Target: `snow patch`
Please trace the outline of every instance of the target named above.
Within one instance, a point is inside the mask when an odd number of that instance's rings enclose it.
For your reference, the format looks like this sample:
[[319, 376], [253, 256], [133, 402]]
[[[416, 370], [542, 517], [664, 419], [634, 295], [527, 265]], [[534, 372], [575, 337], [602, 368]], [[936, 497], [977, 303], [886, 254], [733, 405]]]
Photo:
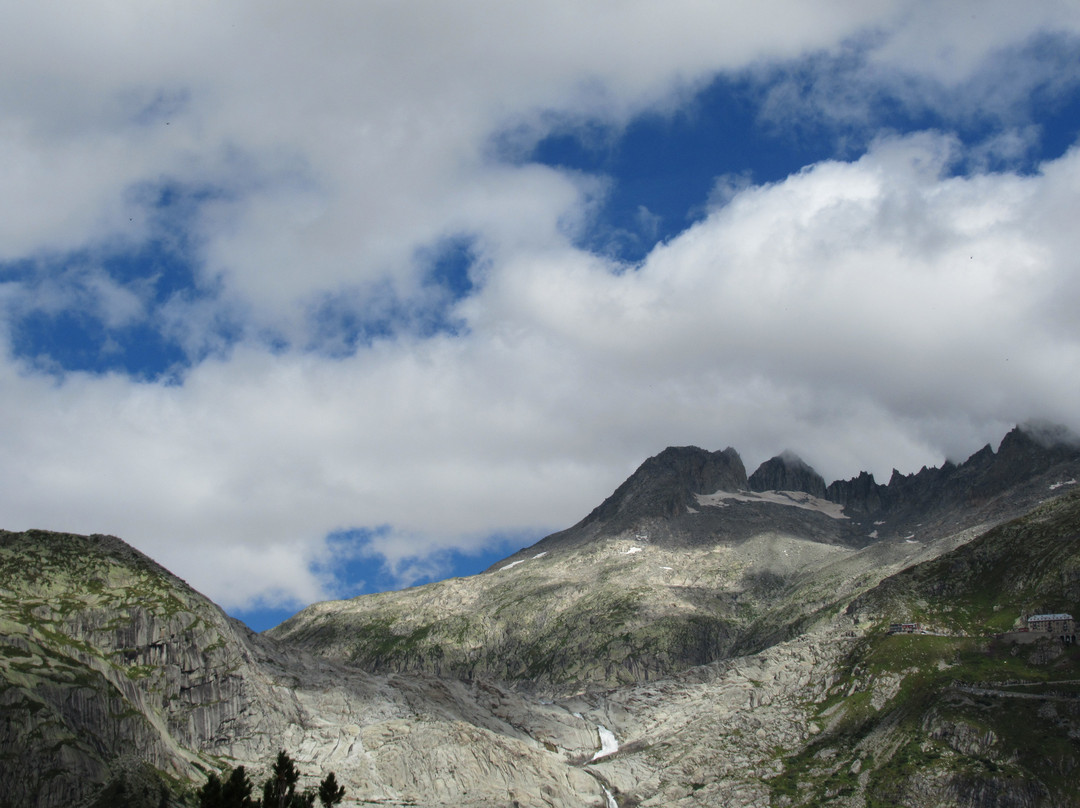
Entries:
[[[510, 563], [500, 568], [496, 571], [502, 571], [510, 569], [520, 564], [521, 564], [530, 559], [520, 559]], [[532, 559], [538, 559], [547, 555], [547, 551], [543, 551], [533, 556]]]
[[740, 491], [736, 492], [718, 491], [709, 495], [694, 494], [699, 505], [726, 508], [728, 501], [747, 502], [765, 502], [820, 512], [833, 519], [849, 519], [843, 512], [843, 506], [802, 492], [794, 491], [770, 491], [760, 492]]
[[875, 539], [879, 538], [878, 532], [879, 531], [875, 530], [868, 534], [869, 539], [870, 538]]
[[623, 555], [628, 555], [638, 553], [643, 551], [643, 548], [634, 546], [626, 550], [619, 553]]
[[1069, 479], [1071, 480], [1057, 482], [1049, 486], [1049, 490], [1056, 490], [1062, 487], [1069, 485], [1076, 485], [1077, 483], [1076, 479]]
[[593, 755], [591, 762], [613, 754], [619, 750], [619, 744], [613, 732], [599, 724], [597, 727], [601, 748]]
[[660, 569], [667, 571], [673, 571], [673, 568], [669, 566], [661, 566]]

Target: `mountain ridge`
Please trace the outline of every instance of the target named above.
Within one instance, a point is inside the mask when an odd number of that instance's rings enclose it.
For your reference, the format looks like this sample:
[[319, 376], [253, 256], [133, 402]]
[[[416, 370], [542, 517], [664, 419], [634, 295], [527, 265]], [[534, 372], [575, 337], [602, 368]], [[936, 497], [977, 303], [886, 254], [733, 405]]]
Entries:
[[[813, 534], [817, 540], [859, 547], [879, 538], [908, 536], [928, 521], [942, 520], [938, 529], [960, 530], [977, 523], [1008, 517], [1039, 502], [1041, 476], [1055, 471], [1080, 474], [1080, 440], [1063, 427], [1017, 425], [1004, 436], [996, 453], [989, 443], [959, 464], [949, 461], [905, 475], [894, 469], [888, 483], [880, 485], [868, 471], [825, 485], [822, 477], [798, 456], [786, 451], [762, 463], [749, 477], [737, 451], [731, 447], [715, 453], [695, 446], [670, 447], [644, 461], [605, 501], [572, 527], [552, 534], [489, 567], [489, 572], [539, 552], [548, 552], [591, 540], [601, 534], [627, 534], [676, 546], [692, 546], [720, 539], [742, 541], [770, 525], [783, 527], [792, 521], [784, 509], [759, 499], [757, 512], [729, 510], [718, 520], [714, 510], [698, 508], [698, 496], [745, 491], [760, 493], [770, 490], [797, 491], [841, 507], [846, 520], [818, 518]], [[1008, 490], [1030, 484], [1014, 503], [1002, 505], [995, 500]], [[965, 521], [951, 520], [949, 510], [966, 509], [973, 515]]]
[[[803, 491], [752, 491], [739, 454], [732, 448], [713, 453], [696, 447], [672, 447], [647, 460], [599, 506], [575, 525], [521, 550], [474, 577], [311, 606], [267, 633], [275, 639], [373, 670], [392, 672], [419, 670], [441, 676], [492, 678], [513, 687], [554, 694], [647, 681], [723, 657], [757, 652], [800, 631], [859, 587], [871, 585], [898, 566], [949, 550], [979, 530], [1020, 514], [1047, 497], [1051, 484], [1080, 476], [1080, 451], [1057, 443], [1044, 448], [1016, 429], [1002, 440], [1003, 462], [1026, 457], [1026, 465], [1015, 475], [986, 476], [997, 469], [996, 453], [981, 451], [957, 466], [900, 477], [867, 493], [884, 501], [876, 511], [849, 515], [836, 503]], [[791, 455], [779, 461], [814, 491], [819, 476]], [[758, 481], [778, 470], [766, 463]], [[832, 584], [821, 586], [813, 578], [827, 575]], [[972, 496], [979, 485], [994, 495]], [[799, 592], [799, 597], [778, 597], [780, 592]], [[803, 559], [794, 566], [783, 559]]]
[[[852, 479], [876, 508], [868, 515], [820, 496], [820, 477], [790, 452], [747, 476], [737, 452], [678, 447], [650, 459], [587, 518], [479, 575], [309, 607], [265, 635], [255, 635], [167, 570], [116, 538], [31, 531], [0, 536], [0, 808], [182, 808], [206, 773], [243, 764], [258, 778], [278, 748], [290, 751], [310, 784], [332, 769], [356, 806], [576, 808], [814, 807], [1078, 806], [1071, 773], [1079, 769], [1078, 651], [1027, 633], [1023, 642], [1000, 638], [1036, 609], [1080, 612], [1080, 458], [1070, 441], [1022, 430], [958, 463], [893, 477], [885, 487], [862, 475]], [[925, 623], [934, 635], [891, 635], [887, 627], [898, 620]]]

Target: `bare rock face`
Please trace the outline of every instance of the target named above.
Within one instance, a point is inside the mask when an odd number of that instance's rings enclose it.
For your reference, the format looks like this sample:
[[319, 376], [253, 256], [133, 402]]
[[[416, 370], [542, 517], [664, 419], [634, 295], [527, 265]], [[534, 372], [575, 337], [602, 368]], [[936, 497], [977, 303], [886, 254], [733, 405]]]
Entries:
[[996, 454], [989, 444], [959, 464], [947, 461], [939, 468], [922, 468], [918, 473], [903, 475], [895, 469], [887, 485], [880, 484], [865, 472], [850, 480], [834, 482], [827, 487], [827, 498], [842, 505], [853, 518], [863, 515], [876, 521], [901, 524], [907, 529], [931, 520], [955, 522], [957, 513], [977, 511], [990, 518], [1012, 518], [1037, 504], [1045, 495], [1052, 478], [1072, 480], [1080, 464], [1080, 445], [1076, 437], [1059, 427], [1025, 425], [1014, 428], [1003, 438]]
[[731, 447], [719, 452], [710, 452], [694, 447], [672, 447], [647, 460], [606, 500], [583, 520], [583, 525], [599, 522], [610, 523], [614, 529], [644, 518], [668, 518], [680, 515], [694, 503], [693, 494], [708, 494], [720, 490], [742, 490], [747, 488], [746, 472], [739, 454]]
[[761, 464], [748, 480], [750, 490], [759, 492], [768, 491], [801, 491], [822, 499], [827, 499], [827, 491], [824, 479], [798, 456], [789, 452], [785, 452]]
[[[289, 714], [290, 699], [258, 674], [252, 647], [243, 638], [244, 629], [169, 573], [112, 537], [83, 537], [32, 531], [0, 534], [0, 570], [6, 583], [0, 600], [4, 650], [3, 699], [19, 728], [3, 745], [36, 762], [28, 768], [8, 768], [0, 778], [0, 790], [23, 804], [70, 805], [84, 795], [88, 784], [101, 783], [116, 758], [133, 752], [168, 777], [186, 777], [213, 756], [230, 753], [238, 737], [254, 737]], [[40, 778], [27, 777], [25, 772], [45, 769]]]
[[874, 514], [883, 510], [887, 501], [887, 487], [877, 483], [873, 475], [864, 471], [857, 476], [849, 480], [835, 481], [827, 487], [827, 498], [831, 501], [838, 503], [849, 513]]

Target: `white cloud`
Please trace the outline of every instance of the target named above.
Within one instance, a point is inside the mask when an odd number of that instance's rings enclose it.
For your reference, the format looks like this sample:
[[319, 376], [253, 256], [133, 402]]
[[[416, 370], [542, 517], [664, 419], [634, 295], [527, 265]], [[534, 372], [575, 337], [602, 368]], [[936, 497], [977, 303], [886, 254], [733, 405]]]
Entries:
[[[719, 211], [652, 255], [639, 271], [615, 275], [604, 261], [573, 252], [526, 255], [498, 266], [486, 288], [463, 308], [472, 329], [467, 337], [379, 343], [345, 361], [243, 348], [191, 370], [182, 386], [134, 385], [122, 378], [70, 376], [63, 384], [6, 370], [9, 421], [4, 455], [34, 460], [6, 475], [0, 504], [11, 526], [48, 514], [52, 527], [113, 532], [126, 536], [217, 597], [233, 604], [275, 587], [307, 600], [320, 591], [318, 580], [303, 571], [330, 529], [388, 524], [394, 529], [374, 544], [392, 560], [441, 546], [481, 541], [492, 529], [565, 526], [588, 512], [640, 459], [670, 443], [736, 444], [750, 464], [791, 445], [828, 475], [849, 475], [867, 467], [885, 477], [893, 464], [915, 469], [941, 452], [970, 451], [1032, 412], [1079, 427], [1073, 408], [1079, 382], [1060, 373], [1080, 360], [1080, 335], [1062, 310], [1056, 326], [1047, 309], [1075, 284], [1063, 232], [1047, 220], [1055, 207], [1075, 210], [1080, 152], [1072, 152], [1036, 176], [946, 177], [935, 170], [954, 146], [940, 138], [924, 136], [881, 143], [858, 163], [823, 163], [776, 185], [747, 188]], [[220, 572], [257, 556], [260, 573], [244, 584]]]
[[[957, 15], [930, 46], [917, 45], [931, 11], [911, 3], [673, 3], [507, 3], [181, 3], [148, 5], [84, 3], [63, 13], [46, 2], [0, 9], [0, 30], [20, 32], [0, 54], [0, 259], [34, 258], [140, 240], [176, 225], [147, 201], [160, 183], [214, 195], [190, 207], [202, 281], [220, 294], [172, 298], [158, 314], [193, 352], [216, 348], [177, 383], [133, 381], [120, 375], [44, 377], [7, 360], [0, 367], [7, 428], [0, 435], [0, 508], [7, 528], [39, 527], [120, 534], [229, 607], [275, 597], [305, 601], [327, 594], [328, 532], [388, 526], [369, 546], [393, 564], [418, 570], [442, 547], [478, 548], [494, 532], [563, 528], [584, 515], [644, 458], [670, 444], [736, 445], [750, 466], [789, 446], [829, 477], [916, 467], [977, 448], [1035, 414], [1080, 428], [1075, 413], [1080, 334], [1070, 302], [1080, 298], [1075, 264], [1080, 155], [1074, 151], [1030, 177], [1005, 173], [950, 177], [947, 166], [991, 161], [938, 134], [878, 139], [860, 160], [822, 162], [775, 184], [724, 181], [707, 216], [631, 270], [573, 247], [606, 180], [500, 161], [493, 140], [509, 131], [526, 144], [556, 125], [593, 120], [618, 127], [643, 109], [673, 110], [716, 72], [842, 49], [873, 26], [880, 70], [918, 72], [944, 84], [975, 80], [987, 58], [1050, 26], [1050, 10], [1023, 26], [1006, 17], [949, 57], [946, 32], [964, 30]], [[374, 289], [416, 307], [426, 306], [418, 253], [462, 232], [476, 239], [478, 289], [451, 312], [466, 325], [461, 334], [380, 338], [344, 359], [302, 352], [312, 306], [330, 294], [369, 304]], [[59, 275], [31, 290], [37, 307], [77, 305], [118, 326], [147, 316], [145, 297], [89, 268], [76, 280]], [[241, 323], [250, 338], [226, 347], [211, 334], [222, 317]], [[982, 151], [1022, 153], [1027, 130], [1012, 129]], [[268, 329], [292, 339], [293, 347], [273, 353], [255, 337]], [[1054, 5], [1054, 26], [1071, 32], [1071, 10]], [[3, 288], [6, 306], [22, 305], [24, 287]]]
[[[520, 8], [497, 3], [324, 3], [314, 8], [259, 2], [193, 3], [147, 6], [86, 3], [62, 13], [49, 2], [0, 11], [2, 29], [18, 33], [0, 55], [0, 98], [8, 110], [0, 124], [6, 204], [0, 211], [0, 257], [66, 249], [131, 230], [130, 187], [164, 180], [220, 188], [227, 196], [203, 220], [208, 274], [222, 273], [231, 291], [256, 303], [253, 313], [280, 322], [300, 297], [401, 273], [415, 247], [456, 230], [488, 230], [503, 239], [548, 237], [576, 200], [572, 182], [532, 168], [513, 170], [488, 164], [489, 138], [504, 125], [517, 125], [549, 110], [562, 115], [620, 120], [717, 70], [767, 55], [791, 55], [827, 44], [875, 15], [883, 4], [865, 3], [854, 16], [846, 3], [825, 3], [814, 9], [767, 2], [735, 7], [670, 4], [659, 15], [651, 3], [552, 3]], [[788, 25], [776, 26], [777, 6], [784, 7]]]
[[947, 85], [958, 86], [978, 80], [978, 75], [986, 71], [988, 58], [1026, 45], [1035, 37], [1047, 35], [1080, 35], [1080, 10], [1074, 4], [1057, 2], [1037, 2], [1021, 6], [1006, 0], [960, 0], [943, 5], [929, 0], [922, 0], [901, 6], [896, 24], [873, 54], [873, 62], [909, 74], [920, 74]]
[[787, 62], [759, 62], [751, 68], [764, 96], [761, 117], [789, 136], [812, 136], [826, 130], [835, 137], [839, 148], [858, 154], [883, 111], [900, 110], [912, 119], [934, 119], [975, 132], [982, 128], [989, 141], [983, 152], [968, 155], [976, 169], [987, 156], [1026, 156], [1038, 111], [1070, 97], [1080, 83], [1080, 65], [1074, 57], [1080, 35], [1080, 10], [1071, 3], [1044, 2], [1019, 6], [1006, 0], [987, 2], [962, 0], [944, 5], [921, 1], [896, 4], [893, 15], [836, 45]]

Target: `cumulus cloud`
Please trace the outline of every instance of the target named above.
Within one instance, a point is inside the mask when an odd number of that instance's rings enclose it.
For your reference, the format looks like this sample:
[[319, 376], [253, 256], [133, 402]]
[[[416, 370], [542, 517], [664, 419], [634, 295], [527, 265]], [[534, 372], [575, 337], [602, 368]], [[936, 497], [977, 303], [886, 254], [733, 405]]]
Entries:
[[[24, 268], [0, 279], [0, 298], [10, 318], [27, 309], [88, 311], [111, 327], [146, 321], [187, 350], [185, 367], [163, 378], [32, 370], [7, 338], [0, 379], [5, 398], [0, 505], [8, 529], [40, 527], [121, 535], [230, 608], [277, 600], [299, 604], [338, 592], [335, 564], [366, 556], [385, 560], [404, 581], [433, 573], [445, 548], [476, 551], [500, 535], [534, 538], [580, 519], [645, 458], [668, 445], [736, 446], [750, 466], [789, 446], [829, 479], [959, 458], [1032, 416], [1080, 427], [1076, 414], [1080, 330], [1069, 302], [1080, 298], [1075, 263], [1080, 151], [1023, 171], [999, 167], [1028, 152], [1034, 133], [1022, 120], [973, 145], [937, 130], [901, 136], [862, 131], [863, 146], [769, 184], [738, 172], [719, 180], [698, 221], [631, 268], [578, 246], [612, 179], [529, 163], [529, 147], [549, 132], [598, 122], [617, 131], [644, 110], [674, 111], [720, 71], [772, 77], [765, 112], [779, 120], [801, 108], [840, 118], [826, 73], [846, 58], [874, 67], [880, 86], [933, 85], [940, 97], [983, 82], [995, 54], [1010, 53], [1027, 65], [1033, 36], [1075, 37], [1073, 12], [1059, 5], [1020, 21], [979, 10], [979, 36], [965, 38], [959, 11], [938, 30], [920, 3], [670, 3], [657, 15], [654, 4], [334, 3], [302, 8], [265, 2], [183, 3], [158, 6], [82, 4], [74, 16], [42, 4], [4, 7], [0, 27], [23, 34], [0, 54], [1, 259]], [[153, 240], [191, 264], [187, 284], [165, 293], [153, 278], [120, 283], [94, 260]], [[431, 251], [456, 239], [469, 243], [466, 291], [432, 290]], [[789, 95], [796, 65], [821, 92]], [[330, 319], [364, 323], [331, 333]]]
[[153, 7], [82, 4], [78, 13], [60, 13], [48, 3], [4, 10], [3, 29], [19, 33], [0, 56], [0, 96], [9, 112], [0, 131], [7, 204], [0, 219], [0, 255], [11, 258], [42, 250], [74, 248], [124, 231], [133, 215], [129, 189], [141, 182], [170, 181], [215, 192], [219, 203], [206, 208], [200, 227], [206, 274], [253, 304], [252, 315], [280, 325], [312, 291], [332, 291], [390, 276], [405, 284], [409, 257], [417, 246], [456, 231], [481, 229], [505, 241], [550, 239], [577, 197], [573, 181], [536, 168], [490, 165], [488, 139], [503, 126], [540, 125], [542, 114], [622, 120], [648, 105], [661, 103], [698, 77], [766, 55], [788, 55], [829, 43], [879, 12], [876, 3], [854, 14], [841, 3], [784, 10], [791, 24], [776, 27], [777, 3], [765, 2], [746, 10], [677, 3], [658, 16], [650, 3], [608, 4], [551, 3], [522, 9], [485, 1], [459, 4], [325, 3], [313, 9], [240, 1], [227, 4], [173, 3]]
[[[351, 526], [391, 525], [374, 546], [392, 560], [444, 545], [477, 546], [495, 529], [564, 527], [587, 512], [636, 462], [670, 443], [736, 444], [750, 464], [791, 445], [830, 478], [868, 468], [885, 477], [893, 464], [910, 469], [973, 449], [1031, 413], [1080, 428], [1074, 413], [1080, 382], [1062, 371], [1080, 360], [1080, 331], [1059, 302], [1076, 286], [1069, 257], [1079, 246], [1054, 225], [1052, 211], [1076, 209], [1080, 152], [1073, 151], [1035, 176], [949, 177], [941, 170], [954, 145], [940, 135], [881, 141], [859, 162], [819, 164], [778, 184], [747, 188], [717, 212], [653, 254], [638, 271], [617, 273], [605, 260], [575, 252], [523, 254], [500, 265], [481, 292], [461, 306], [469, 335], [383, 342], [346, 359], [238, 348], [227, 360], [209, 360], [188, 372], [182, 385], [134, 384], [118, 376], [70, 376], [60, 383], [7, 368], [6, 456], [34, 460], [8, 473], [1, 497], [9, 524], [102, 530], [128, 536], [229, 604], [275, 589], [305, 600], [318, 596], [324, 583], [305, 571], [328, 531]], [[238, 568], [259, 570], [247, 586], [223, 572]]]

